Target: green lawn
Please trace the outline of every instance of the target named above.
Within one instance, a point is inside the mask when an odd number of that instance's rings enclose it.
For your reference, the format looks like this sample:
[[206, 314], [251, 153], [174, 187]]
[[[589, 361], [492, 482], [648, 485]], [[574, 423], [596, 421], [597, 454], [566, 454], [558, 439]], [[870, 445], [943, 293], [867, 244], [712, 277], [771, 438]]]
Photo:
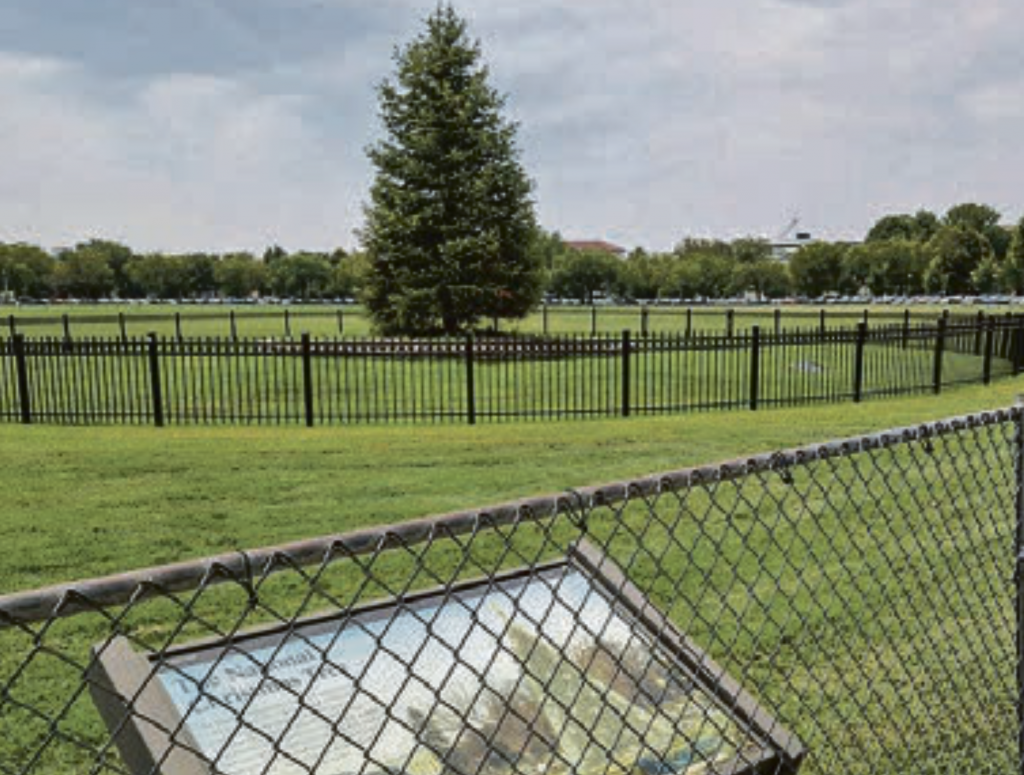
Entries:
[[[177, 334], [176, 315], [180, 316], [180, 330], [183, 337], [229, 337], [232, 332], [229, 314], [235, 311], [235, 332], [240, 338], [298, 336], [304, 332], [323, 337], [371, 335], [373, 329], [364, 309], [357, 306], [311, 305], [268, 306], [107, 304], [0, 307], [0, 321], [6, 325], [8, 316], [13, 314], [25, 336], [61, 336], [64, 331], [61, 316], [67, 314], [73, 337], [112, 337], [120, 335], [119, 315], [123, 315], [128, 336], [142, 336], [151, 331], [168, 336]], [[588, 306], [551, 306], [547, 310], [547, 330], [549, 334], [618, 333], [627, 329], [639, 334], [644, 326], [640, 307], [599, 306], [593, 311]], [[774, 330], [777, 313], [783, 328], [819, 329], [821, 310], [811, 307], [777, 306], [749, 306], [734, 309], [732, 324], [737, 331], [759, 325], [764, 331]], [[972, 316], [983, 310], [987, 315], [1004, 315], [1010, 307], [928, 307], [868, 306], [869, 323], [901, 323], [905, 310], [910, 309], [914, 323], [932, 322], [945, 311], [956, 316]], [[687, 311], [685, 306], [650, 306], [647, 318], [648, 333], [678, 333], [687, 331]], [[694, 306], [688, 322], [693, 331], [718, 332], [728, 328], [728, 310], [722, 307]], [[863, 319], [864, 306], [826, 306], [826, 327], [852, 327]], [[521, 321], [499, 323], [502, 331], [535, 334], [545, 331], [545, 315], [539, 310]], [[481, 321], [481, 329], [489, 325], [491, 321]]]
[[[620, 514], [605, 508], [596, 513], [591, 532], [676, 621], [775, 707], [820, 754], [836, 744], [853, 753], [847, 772], [908, 772], [914, 762], [889, 753], [941, 749], [949, 767], [963, 769], [981, 746], [1004, 755], [1014, 708], [1002, 695], [1003, 673], [992, 673], [992, 656], [1010, 653], [1009, 630], [996, 625], [1012, 615], [1011, 599], [999, 583], [991, 558], [1007, 547], [1008, 526], [992, 517], [1001, 493], [979, 491], [971, 479], [960, 481], [965, 459], [986, 467], [992, 461], [967, 443], [954, 470], [942, 460], [943, 443], [921, 474], [910, 471], [909, 490], [890, 492], [884, 474], [863, 487], [850, 463], [820, 465], [816, 481], [800, 470], [792, 491], [780, 480], [762, 487], [755, 478], [715, 495], [721, 512], [698, 490], [683, 506], [670, 496], [651, 509], [638, 502]], [[554, 423], [322, 428], [198, 428], [3, 426], [0, 436], [0, 538], [0, 593], [457, 510], [1008, 405], [1024, 383], [1008, 378], [988, 387], [951, 389], [942, 395], [795, 409]], [[86, 694], [66, 704], [81, 675], [57, 653], [81, 662], [89, 645], [108, 637], [108, 623], [97, 616], [80, 616], [54, 626], [11, 695], [61, 720], [56, 728], [93, 746], [106, 737]], [[454, 545], [440, 542], [417, 561], [439, 578], [470, 575], [557, 554], [573, 532], [564, 520], [549, 530], [528, 527], [517, 532], [512, 556], [495, 534], [475, 539], [472, 565], [464, 567]], [[302, 578], [290, 572], [260, 591], [265, 604], [279, 613], [328, 608], [325, 593], [352, 602], [381, 593], [381, 584], [361, 587], [359, 567], [345, 561], [321, 580], [322, 592], [304, 604]], [[0, 703], [0, 762], [23, 763], [52, 729], [46, 721]], [[168, 602], [143, 605], [123, 623], [147, 643], [167, 638], [180, 612]], [[88, 767], [89, 756], [65, 743], [48, 746], [30, 775], [115, 771]], [[246, 590], [229, 585], [205, 594], [192, 611], [219, 625], [235, 619]], [[0, 688], [33, 647], [22, 634], [0, 632]], [[399, 550], [373, 564], [382, 583], [404, 584], [411, 557]], [[857, 493], [850, 501], [818, 489], [821, 482], [847, 482]], [[938, 708], [953, 708], [932, 727], [918, 729], [903, 718], [925, 719]], [[938, 492], [923, 525], [919, 520], [921, 492]], [[174, 638], [186, 640], [211, 631], [195, 622]], [[885, 698], [872, 693], [871, 675], [885, 677]], [[249, 623], [269, 618], [263, 607], [245, 618]], [[936, 607], [935, 590], [956, 595]], [[908, 452], [900, 450], [894, 460], [909, 464]], [[413, 586], [433, 583], [420, 573]], [[974, 509], [977, 525], [962, 521]]]
[[1012, 403], [1022, 383], [1009, 378], [987, 387], [967, 387], [932, 396], [795, 409], [571, 422], [482, 425], [303, 428], [202, 427], [196, 428], [3, 426], [0, 435], [1, 532], [5, 550], [0, 556], [0, 593], [230, 550], [270, 544], [554, 491], [895, 426]]

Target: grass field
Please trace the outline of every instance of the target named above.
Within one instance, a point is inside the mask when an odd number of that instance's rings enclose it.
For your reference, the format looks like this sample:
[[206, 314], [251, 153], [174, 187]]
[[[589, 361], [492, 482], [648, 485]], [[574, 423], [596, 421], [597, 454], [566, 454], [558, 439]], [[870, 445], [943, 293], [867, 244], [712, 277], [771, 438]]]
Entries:
[[[233, 309], [236, 315], [235, 332], [240, 338], [298, 336], [303, 332], [322, 337], [371, 335], [373, 328], [363, 309], [355, 306], [297, 305], [292, 306], [162, 305], [110, 304], [0, 307], [0, 323], [13, 314], [25, 336], [59, 336], [63, 334], [62, 315], [67, 314], [73, 337], [112, 337], [120, 335], [119, 315], [124, 314], [126, 334], [139, 337], [153, 331], [166, 337], [178, 333], [174, 317], [180, 314], [183, 337], [229, 337], [232, 331], [229, 316]], [[550, 334], [615, 333], [628, 329], [636, 333], [643, 330], [641, 307], [598, 306], [594, 314], [588, 306], [549, 306], [547, 330]], [[820, 328], [820, 310], [812, 307], [748, 307], [736, 308], [733, 323], [736, 331], [759, 325], [766, 331], [774, 329], [777, 310], [784, 328]], [[901, 322], [907, 308], [915, 322], [932, 322], [947, 309], [953, 315], [1006, 314], [1007, 307], [925, 307], [867, 306], [870, 321], [892, 324]], [[687, 330], [687, 308], [680, 306], [651, 306], [648, 313], [647, 330], [651, 333], [679, 333]], [[694, 331], [720, 332], [727, 328], [727, 308], [694, 306], [690, 322]], [[851, 327], [863, 319], [864, 306], [831, 306], [825, 308], [827, 327]], [[521, 321], [500, 323], [500, 331], [530, 334], [544, 332], [544, 314], [538, 311]], [[105, 317], [104, 322], [88, 322], [89, 318]], [[481, 321], [481, 329], [489, 325], [491, 321]]]
[[[0, 593], [414, 518], [893, 427], [1011, 404], [1024, 382], [1008, 378], [991, 386], [951, 389], [942, 395], [797, 409], [576, 422], [467, 426], [301, 428], [80, 428], [4, 426], [0, 435]], [[649, 545], [670, 547], [662, 557], [665, 578], [646, 554], [631, 570], [637, 582], [703, 643], [738, 667], [753, 660], [752, 685], [797, 718], [804, 707], [795, 697], [818, 704], [818, 713], [799, 731], [821, 750], [827, 743], [865, 752], [858, 771], [908, 772], [912, 761], [889, 754], [907, 741], [949, 749], [949, 766], [969, 761], [979, 745], [1002, 749], [1007, 733], [1002, 699], [978, 706], [978, 686], [994, 679], [986, 662], [961, 663], [980, 644], [1003, 651], [987, 629], [961, 636], [944, 616], [990, 628], [1011, 601], [986, 599], [975, 586], [948, 610], [920, 609], [934, 582], [955, 590], [997, 570], [981, 563], [1006, 532], [986, 523], [988, 497], [964, 487], [955, 508], [977, 501], [979, 524], [951, 527], [945, 506], [929, 514], [928, 531], [943, 530], [937, 542], [913, 550], [917, 582], [897, 593], [897, 567], [863, 559], [865, 537], [826, 508], [827, 520], [793, 524], [776, 514], [776, 501], [721, 500], [740, 510], [737, 521], [712, 512], [706, 520], [643, 535]], [[59, 659], [38, 658], [19, 680], [17, 693], [60, 721], [61, 730], [100, 745], [105, 736], [86, 695], [62, 712], [77, 672]], [[880, 517], [874, 536], [884, 555], [901, 556], [921, 526], [912, 519], [918, 504], [908, 494], [890, 493], [878, 483], [875, 496], [842, 504], [843, 514]], [[811, 605], [800, 618], [785, 618], [785, 601], [772, 599], [779, 579], [755, 573], [771, 547], [795, 551], [772, 574], [786, 571], [785, 583], [813, 590], [826, 580], [845, 595], [864, 592], [862, 603], [836, 609]], [[0, 762], [22, 762], [50, 727], [38, 718], [0, 706]], [[106, 620], [80, 616], [49, 629], [47, 645], [78, 658], [105, 633]], [[50, 746], [30, 775], [93, 771], [72, 746]], [[620, 556], [628, 557], [640, 535], [614, 527], [620, 518], [609, 511], [593, 525], [594, 533]], [[148, 637], [159, 638], [174, 621], [175, 609], [156, 602], [131, 623]], [[865, 709], [865, 686], [850, 680], [873, 670], [897, 681], [889, 701]], [[32, 644], [16, 633], [0, 634], [0, 687]], [[781, 678], [758, 659], [787, 652], [807, 630], [827, 632], [811, 652], [793, 652]], [[959, 709], [932, 729], [920, 731], [894, 725], [892, 712], [913, 712], [918, 719], [952, 703]], [[555, 551], [560, 536], [525, 530], [518, 545], [524, 556]], [[213, 619], [230, 616], [241, 590], [208, 595], [200, 610]], [[703, 590], [698, 598], [720, 618], [716, 629], [675, 593], [679, 588]], [[517, 560], [481, 539], [476, 567], [497, 567]], [[294, 579], [264, 591], [273, 605], [294, 606]], [[436, 555], [423, 558], [441, 573], [451, 572], [453, 547], [439, 547]], [[646, 513], [638, 504], [620, 516], [632, 531], [640, 531]], [[332, 589], [351, 589], [356, 568], [345, 563]], [[400, 554], [381, 564], [381, 571], [402, 577]], [[992, 714], [982, 733], [963, 738], [982, 713]], [[751, 535], [749, 517], [753, 514], [773, 531]], [[905, 663], [901, 655], [926, 653], [931, 663]], [[940, 546], [969, 548], [951, 562]], [[864, 590], [862, 572], [879, 583], [876, 591]], [[815, 499], [821, 509], [822, 492], [798, 482]], [[687, 507], [704, 514], [699, 496]], [[952, 655], [932, 644], [948, 640]]]
[[590, 484], [943, 417], [1012, 403], [1022, 383], [1008, 379], [987, 387], [960, 388], [943, 394], [853, 405], [571, 423], [476, 426], [300, 428], [81, 428], [4, 426], [0, 435], [0, 534], [5, 550], [0, 556], [0, 593], [221, 552], [304, 538]]

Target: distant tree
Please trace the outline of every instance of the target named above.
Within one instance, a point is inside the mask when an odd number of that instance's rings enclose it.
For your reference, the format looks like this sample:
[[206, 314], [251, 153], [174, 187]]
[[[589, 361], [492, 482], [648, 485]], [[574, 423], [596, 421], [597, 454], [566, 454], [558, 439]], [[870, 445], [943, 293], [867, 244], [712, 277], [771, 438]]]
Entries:
[[630, 253], [620, 266], [616, 294], [623, 298], [633, 300], [653, 300], [661, 296], [666, 277], [666, 258], [650, 255], [641, 249], [636, 249]]
[[0, 300], [6, 295], [14, 296], [45, 297], [49, 295], [55, 263], [54, 258], [40, 247], [26, 243], [4, 244], [0, 243]]
[[217, 259], [214, 255], [203, 253], [188, 253], [179, 257], [186, 280], [186, 295], [193, 297], [201, 297], [215, 293], [217, 289], [216, 271]]
[[1001, 216], [998, 210], [988, 205], [973, 203], [961, 203], [949, 209], [944, 219], [945, 225], [961, 226], [978, 232], [988, 241], [996, 258], [1000, 260], [1005, 257], [1011, 238], [1009, 233], [999, 225]]
[[113, 292], [122, 297], [129, 297], [133, 296], [130, 280], [127, 274], [127, 267], [134, 255], [133, 251], [127, 245], [114, 241], [94, 238], [76, 245], [74, 251], [87, 251], [90, 256], [102, 256], [112, 273], [113, 281], [113, 288], [104, 290], [105, 293]]
[[862, 282], [874, 295], [906, 295], [923, 291], [923, 277], [927, 262], [923, 246], [914, 240], [895, 240], [867, 243], [852, 247], [848, 252], [845, 264], [847, 275], [851, 273], [851, 264], [857, 263], [862, 267], [859, 271]]
[[738, 292], [753, 292], [760, 298], [776, 299], [790, 295], [792, 286], [786, 265], [780, 261], [768, 260], [769, 261], [744, 262], [736, 261], [732, 286]]
[[302, 251], [286, 256], [275, 261], [268, 269], [270, 286], [277, 295], [307, 300], [321, 297], [330, 285], [332, 268], [325, 254]]
[[266, 282], [266, 267], [262, 262], [258, 262], [252, 254], [242, 252], [224, 255], [216, 265], [214, 272], [219, 291], [226, 297], [242, 298], [263, 289]]
[[1016, 295], [1024, 293], [1024, 217], [1022, 217], [1014, 227], [1011, 234], [1011, 243], [1001, 267], [1000, 285], [1005, 290]]
[[729, 242], [721, 240], [693, 237], [684, 237], [673, 249], [673, 254], [680, 258], [684, 258], [690, 255], [716, 255], [733, 258], [733, 249]]
[[533, 237], [532, 242], [537, 261], [543, 269], [550, 271], [554, 269], [559, 260], [568, 253], [569, 249], [558, 232], [548, 232], [538, 226]]
[[284, 248], [279, 245], [275, 244], [266, 249], [263, 254], [263, 263], [269, 267], [273, 265], [278, 261], [287, 257], [288, 253]]
[[702, 296], [701, 267], [699, 260], [685, 261], [673, 256], [669, 262], [662, 282], [660, 298], [674, 298], [689, 300]]
[[972, 293], [974, 288], [973, 274], [982, 262], [992, 254], [991, 247], [986, 239], [976, 230], [960, 225], [946, 225], [939, 230], [927, 245], [928, 265], [925, 275], [925, 284], [929, 290], [948, 295]]
[[844, 280], [844, 258], [847, 248], [840, 243], [816, 242], [803, 246], [793, 254], [789, 261], [789, 273], [795, 292], [811, 297], [817, 297], [829, 292], [836, 292], [842, 287]]
[[951, 226], [960, 226], [971, 229], [983, 234], [991, 226], [997, 225], [1000, 219], [1000, 213], [989, 205], [974, 203], [961, 203], [950, 208], [944, 218], [944, 225]]
[[360, 295], [371, 271], [371, 266], [367, 255], [362, 252], [357, 252], [348, 255], [333, 267], [329, 287], [329, 294], [334, 297], [347, 298], [355, 298]]
[[174, 257], [154, 253], [135, 257], [125, 266], [125, 273], [133, 288], [139, 289], [140, 295], [157, 298], [180, 298], [188, 293], [188, 279], [184, 262]]
[[699, 297], [709, 299], [718, 299], [730, 296], [734, 291], [734, 276], [736, 265], [731, 253], [714, 248], [706, 252], [700, 252], [691, 247], [679, 252], [678, 245], [674, 257], [674, 267], [671, 274], [670, 284], [673, 296], [688, 298]]
[[60, 294], [70, 297], [95, 299], [109, 295], [115, 288], [115, 273], [110, 264], [110, 255], [106, 244], [99, 241], [92, 241], [88, 243], [82, 243], [71, 249], [63, 251], [58, 255], [53, 277], [54, 288]]
[[390, 333], [419, 333], [440, 330], [450, 335], [471, 327], [482, 318], [524, 316], [540, 300], [542, 279], [541, 268], [530, 243], [537, 229], [530, 183], [520, 163], [515, 140], [516, 126], [502, 116], [505, 100], [488, 83], [488, 69], [482, 64], [479, 44], [469, 41], [466, 22], [448, 5], [440, 5], [426, 20], [426, 31], [395, 55], [397, 75], [379, 87], [380, 111], [387, 136], [368, 150], [375, 172], [362, 240], [374, 267], [363, 298], [378, 328]]
[[914, 216], [907, 214], [890, 214], [882, 217], [872, 226], [865, 238], [866, 243], [894, 240], [914, 240], [919, 239], [919, 226]]
[[865, 238], [865, 242], [871, 243], [898, 240], [909, 242], [926, 242], [931, 238], [941, 225], [939, 218], [930, 211], [922, 209], [912, 215], [904, 213], [896, 214], [889, 214], [882, 217], [872, 226]]
[[936, 214], [930, 211], [922, 209], [916, 212], [913, 217], [916, 225], [916, 234], [914, 238], [916, 241], [924, 243], [931, 239], [941, 226], [941, 222]]
[[767, 239], [753, 237], [742, 237], [732, 241], [730, 248], [731, 255], [739, 264], [751, 264], [770, 261], [772, 259], [771, 244]]
[[990, 294], [1000, 290], [1003, 274], [1002, 263], [990, 252], [981, 261], [971, 274], [971, 280], [972, 288], [979, 293]]
[[550, 292], [559, 297], [576, 299], [582, 303], [592, 303], [596, 294], [610, 294], [618, 283], [621, 264], [619, 259], [603, 251], [588, 250], [574, 251], [562, 257], [551, 275]]
[[860, 293], [862, 289], [866, 288], [874, 294], [879, 292], [877, 283], [872, 283], [879, 260], [880, 248], [883, 249], [889, 241], [882, 242], [867, 242], [849, 247], [843, 255], [841, 281], [838, 290], [849, 293]]

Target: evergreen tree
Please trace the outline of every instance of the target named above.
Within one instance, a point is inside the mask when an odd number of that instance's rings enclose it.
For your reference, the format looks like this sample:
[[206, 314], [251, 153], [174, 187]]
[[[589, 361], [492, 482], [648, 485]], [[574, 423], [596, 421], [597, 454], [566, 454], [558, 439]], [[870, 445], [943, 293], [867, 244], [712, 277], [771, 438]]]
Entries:
[[481, 318], [525, 316], [540, 299], [542, 276], [536, 251], [531, 249], [536, 228], [530, 182], [519, 162], [515, 140], [516, 126], [503, 118], [504, 98], [490, 87], [479, 44], [468, 40], [466, 22], [445, 4], [426, 19], [426, 31], [396, 54], [397, 75], [378, 89], [386, 137], [367, 151], [376, 171], [362, 237], [373, 268], [367, 284], [365, 302], [378, 327], [387, 333], [421, 333], [440, 330], [450, 335], [471, 327]]

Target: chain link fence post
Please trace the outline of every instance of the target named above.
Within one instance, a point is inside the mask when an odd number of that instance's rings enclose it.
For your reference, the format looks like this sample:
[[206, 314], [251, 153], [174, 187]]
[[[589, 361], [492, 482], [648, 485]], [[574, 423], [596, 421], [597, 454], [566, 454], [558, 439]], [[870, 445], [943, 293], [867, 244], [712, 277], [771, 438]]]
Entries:
[[1024, 406], [1024, 397], [1018, 396], [1016, 403], [1018, 412], [1015, 418], [1014, 441], [1015, 503], [1016, 525], [1014, 547], [1014, 589], [1016, 596], [1016, 694], [1018, 744], [1017, 748], [1018, 762], [1018, 773], [1024, 775], [1024, 414], [1021, 410]]

